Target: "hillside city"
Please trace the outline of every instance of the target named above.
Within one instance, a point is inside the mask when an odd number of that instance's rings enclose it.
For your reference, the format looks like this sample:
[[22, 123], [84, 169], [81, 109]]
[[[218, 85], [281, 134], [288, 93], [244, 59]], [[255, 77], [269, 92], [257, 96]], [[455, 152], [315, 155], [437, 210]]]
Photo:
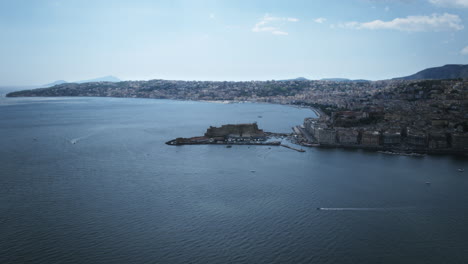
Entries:
[[295, 131], [301, 134], [298, 140], [301, 144], [331, 147], [335, 146], [390, 150], [441, 153], [466, 153], [468, 149], [468, 81], [460, 79], [450, 80], [412, 80], [356, 81], [325, 81], [307, 80], [226, 82], [202, 81], [181, 81], [161, 80], [139, 81], [75, 83], [65, 83], [51, 87], [10, 93], [8, 97], [27, 96], [79, 96], [147, 98], [185, 100], [197, 100], [237, 102], [260, 102], [295, 105], [305, 107], [312, 107], [318, 114], [318, 118], [308, 118]]

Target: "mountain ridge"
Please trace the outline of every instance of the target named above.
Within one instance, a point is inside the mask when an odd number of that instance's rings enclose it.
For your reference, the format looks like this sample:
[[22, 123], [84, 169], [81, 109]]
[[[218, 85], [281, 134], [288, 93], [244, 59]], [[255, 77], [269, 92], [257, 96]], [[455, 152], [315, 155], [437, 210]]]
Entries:
[[110, 75], [107, 76], [105, 76], [92, 79], [69, 82], [68, 82], [64, 80], [58, 80], [51, 83], [45, 84], [41, 86], [41, 88], [45, 88], [50, 87], [57, 85], [60, 85], [66, 83], [80, 83], [99, 82], [119, 82], [123, 81], [114, 76]]
[[402, 77], [394, 78], [391, 80], [423, 80], [425, 79], [430, 80], [453, 79], [468, 79], [468, 65], [460, 64], [447, 64], [443, 66], [427, 68], [416, 73], [411, 75]]

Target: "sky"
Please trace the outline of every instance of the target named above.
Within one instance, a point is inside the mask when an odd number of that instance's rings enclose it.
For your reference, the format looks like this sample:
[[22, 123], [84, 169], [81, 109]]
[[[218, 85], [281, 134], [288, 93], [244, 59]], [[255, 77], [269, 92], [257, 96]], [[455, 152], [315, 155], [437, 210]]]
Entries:
[[172, 0], [168, 1], [148, 0], [0, 0], [0, 85], [40, 85], [59, 80], [74, 81], [112, 75], [124, 80], [146, 80], [150, 79], [236, 81], [247, 80], [276, 80], [300, 77], [315, 79], [340, 77], [344, 78], [378, 80], [409, 75], [426, 68], [452, 64], [468, 64], [468, 0], [229, 0]]

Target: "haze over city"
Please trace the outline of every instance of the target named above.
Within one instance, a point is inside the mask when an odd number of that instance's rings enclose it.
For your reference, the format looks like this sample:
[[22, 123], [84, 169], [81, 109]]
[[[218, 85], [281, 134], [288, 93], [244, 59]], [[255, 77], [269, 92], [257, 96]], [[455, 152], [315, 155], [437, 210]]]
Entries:
[[123, 80], [167, 79], [173, 80], [263, 80], [296, 78], [300, 76], [312, 79], [339, 77], [344, 78], [378, 80], [408, 75], [425, 68], [449, 64], [468, 64], [468, 36], [467, 32], [468, 0], [422, 0], [380, 1], [376, 0], [328, 1], [179, 1], [59, 1], [55, 0], [25, 1], [2, 1], [0, 3], [0, 26], [1, 30], [0, 53], [2, 60], [0, 68], [0, 85], [40, 85], [59, 80], [73, 81], [113, 75]]

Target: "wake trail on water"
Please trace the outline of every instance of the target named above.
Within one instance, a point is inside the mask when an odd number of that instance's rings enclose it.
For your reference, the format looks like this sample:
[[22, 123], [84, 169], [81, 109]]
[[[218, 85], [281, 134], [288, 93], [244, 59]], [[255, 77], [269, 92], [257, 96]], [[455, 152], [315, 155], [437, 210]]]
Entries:
[[71, 144], [75, 144], [82, 140], [86, 139], [90, 137], [96, 133], [93, 133], [83, 136], [71, 139], [67, 139], [67, 142], [68, 140]]
[[317, 208], [317, 210], [330, 211], [393, 211], [402, 210], [415, 209], [412, 207], [402, 207], [384, 208], [336, 208], [332, 207], [334, 208]]

